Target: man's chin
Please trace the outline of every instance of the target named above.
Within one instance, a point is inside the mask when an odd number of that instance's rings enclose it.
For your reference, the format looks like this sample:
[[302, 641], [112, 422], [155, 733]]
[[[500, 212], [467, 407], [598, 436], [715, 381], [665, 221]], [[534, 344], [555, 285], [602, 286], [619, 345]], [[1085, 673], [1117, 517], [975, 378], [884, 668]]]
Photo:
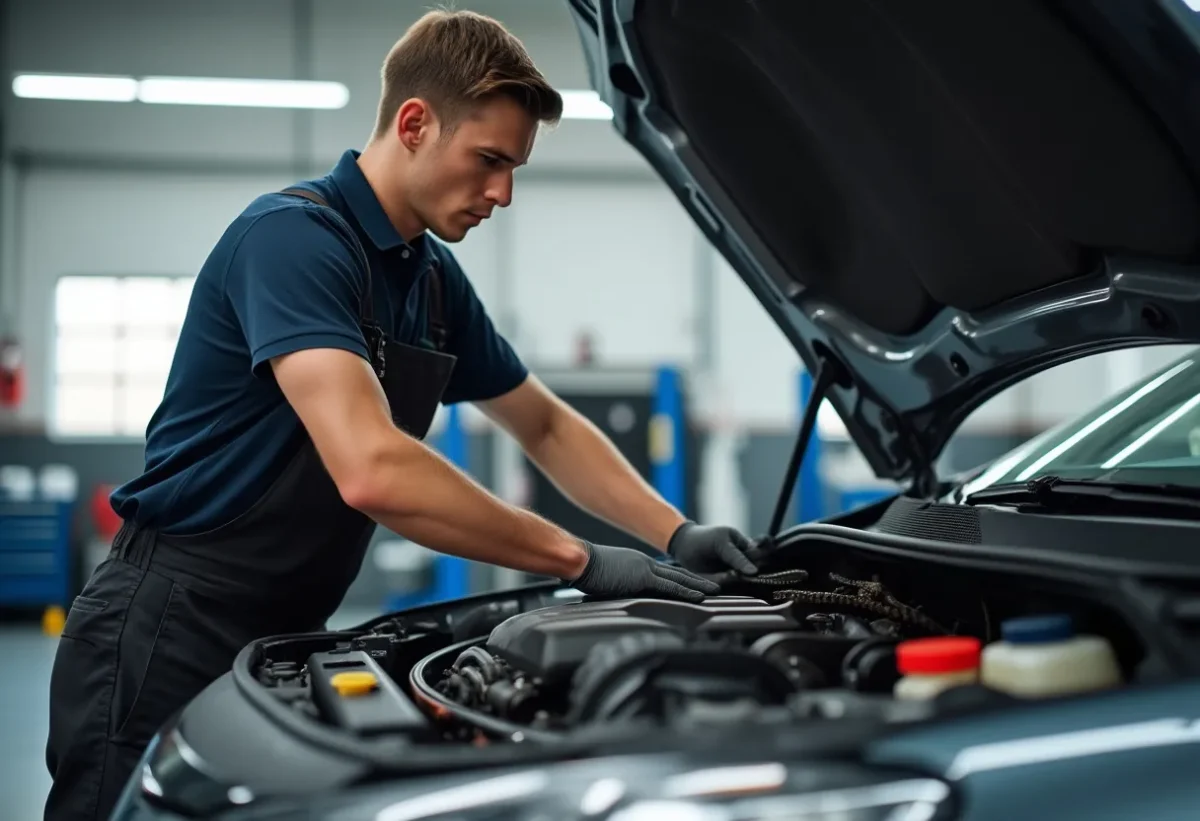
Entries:
[[440, 226], [436, 227], [431, 227], [430, 231], [440, 240], [447, 243], [456, 243], [462, 241], [470, 230], [470, 227], [462, 226]]

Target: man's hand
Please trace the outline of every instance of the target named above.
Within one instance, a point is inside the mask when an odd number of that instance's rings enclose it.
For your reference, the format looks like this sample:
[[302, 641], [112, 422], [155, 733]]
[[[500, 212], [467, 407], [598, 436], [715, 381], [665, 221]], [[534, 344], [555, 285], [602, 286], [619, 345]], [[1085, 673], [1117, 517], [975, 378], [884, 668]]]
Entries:
[[665, 565], [634, 549], [591, 544], [584, 542], [588, 560], [582, 574], [571, 582], [572, 586], [589, 595], [618, 598], [644, 596], [678, 599], [691, 602], [701, 602], [706, 595], [716, 595], [721, 587], [715, 582], [704, 579], [685, 570]]
[[753, 547], [752, 542], [734, 528], [719, 526], [702, 526], [690, 521], [681, 525], [672, 536], [668, 545], [668, 552], [684, 567], [696, 573], [715, 573], [733, 569], [745, 575], [757, 574], [757, 568], [745, 554]]

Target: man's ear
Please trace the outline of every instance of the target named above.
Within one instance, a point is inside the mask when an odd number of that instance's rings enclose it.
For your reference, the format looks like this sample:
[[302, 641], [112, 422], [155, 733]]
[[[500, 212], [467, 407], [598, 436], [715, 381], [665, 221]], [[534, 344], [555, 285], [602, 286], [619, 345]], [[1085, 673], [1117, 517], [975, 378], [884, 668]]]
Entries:
[[402, 144], [411, 151], [415, 150], [421, 144], [428, 141], [431, 135], [436, 129], [436, 120], [430, 107], [425, 101], [419, 98], [410, 98], [399, 107], [395, 122], [395, 127], [397, 135]]

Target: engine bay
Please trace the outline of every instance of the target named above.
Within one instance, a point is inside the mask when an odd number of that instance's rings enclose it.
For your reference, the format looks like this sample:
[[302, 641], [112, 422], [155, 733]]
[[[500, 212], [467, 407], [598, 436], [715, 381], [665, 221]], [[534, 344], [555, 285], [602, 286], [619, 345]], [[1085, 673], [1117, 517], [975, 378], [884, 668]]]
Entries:
[[593, 732], [647, 737], [657, 732], [818, 721], [830, 724], [858, 720], [874, 727], [965, 710], [1006, 708], [1021, 700], [978, 683], [952, 687], [928, 700], [897, 699], [898, 647], [940, 637], [972, 638], [984, 647], [999, 640], [1004, 621], [1049, 612], [1065, 614], [1082, 634], [1101, 638], [1112, 650], [1121, 686], [1173, 674], [1161, 629], [1142, 623], [1109, 580], [968, 563], [921, 562], [824, 543], [804, 553], [809, 569], [772, 566], [756, 577], [731, 578], [721, 594], [698, 604], [652, 599], [596, 601], [549, 587], [494, 595], [380, 619], [356, 632], [265, 644], [251, 669], [258, 684], [305, 719], [366, 739], [402, 735], [411, 742], [429, 744], [551, 743]]
[[412, 668], [409, 682], [413, 692], [436, 711], [459, 715], [477, 727], [514, 732], [565, 733], [586, 726], [638, 721], [673, 725], [747, 720], [777, 709], [788, 710], [797, 696], [818, 691], [888, 692], [896, 680], [894, 663], [888, 664], [894, 645], [905, 637], [934, 634], [939, 628], [916, 611], [885, 599], [878, 586], [859, 586], [837, 575], [831, 591], [821, 594], [791, 588], [807, 578], [803, 571], [785, 571], [756, 578], [751, 586], [769, 589], [770, 600], [753, 596], [716, 596], [698, 604], [648, 599], [579, 602], [513, 615], [493, 629], [485, 641], [452, 646]]

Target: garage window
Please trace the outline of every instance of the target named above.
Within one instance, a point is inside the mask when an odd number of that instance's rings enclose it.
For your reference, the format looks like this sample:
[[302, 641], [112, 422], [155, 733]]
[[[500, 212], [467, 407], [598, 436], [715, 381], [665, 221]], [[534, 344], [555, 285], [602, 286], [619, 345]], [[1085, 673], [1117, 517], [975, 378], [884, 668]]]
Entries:
[[52, 385], [52, 431], [59, 437], [143, 437], [149, 420], [160, 402], [195, 277], [159, 276], [64, 276], [57, 281], [54, 299], [54, 379]]

